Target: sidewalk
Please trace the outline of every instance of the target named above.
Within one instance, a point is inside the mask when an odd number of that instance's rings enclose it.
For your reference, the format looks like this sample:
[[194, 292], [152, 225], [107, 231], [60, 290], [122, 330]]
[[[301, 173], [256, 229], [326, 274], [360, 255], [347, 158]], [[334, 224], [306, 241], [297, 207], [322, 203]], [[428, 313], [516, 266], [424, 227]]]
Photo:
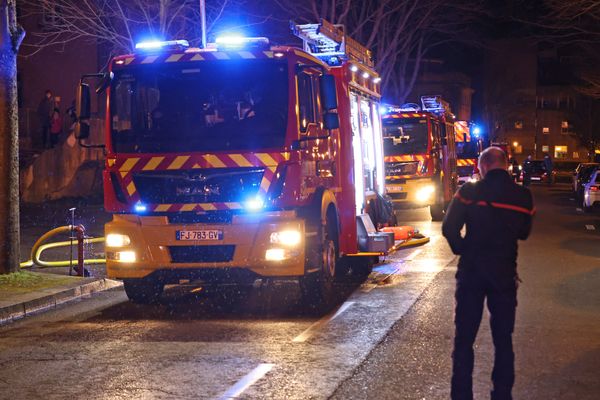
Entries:
[[[105, 265], [85, 266], [91, 273], [91, 277], [85, 278], [69, 275], [69, 267], [45, 268], [35, 267], [23, 269], [17, 274], [0, 275], [0, 325], [6, 324], [26, 316], [54, 308], [63, 303], [97, 292], [123, 286], [121, 282], [106, 279]], [[34, 243], [44, 233], [56, 227], [71, 224], [69, 208], [75, 207], [75, 224], [83, 224], [89, 236], [102, 236], [104, 223], [110, 220], [110, 214], [104, 212], [102, 204], [97, 201], [91, 202], [84, 199], [65, 199], [57, 201], [47, 202], [41, 204], [22, 204], [20, 216], [21, 220], [21, 261], [28, 260]], [[41, 258], [45, 260], [70, 260], [70, 249], [66, 247], [45, 251]], [[85, 247], [85, 258], [102, 258], [104, 254], [103, 244]], [[55, 242], [68, 240], [64, 235], [49, 240]], [[77, 258], [76, 245], [72, 257]]]
[[103, 278], [92, 277], [88, 278], [27, 271], [22, 271], [17, 273], [0, 276], [0, 326], [30, 315], [51, 309], [69, 301], [94, 293], [123, 286], [121, 282]]

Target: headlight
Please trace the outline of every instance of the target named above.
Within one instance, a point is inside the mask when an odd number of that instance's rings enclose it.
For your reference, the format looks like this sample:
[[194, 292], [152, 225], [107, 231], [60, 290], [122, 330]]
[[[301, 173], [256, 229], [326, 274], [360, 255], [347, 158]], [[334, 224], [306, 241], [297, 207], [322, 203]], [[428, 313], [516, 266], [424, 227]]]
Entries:
[[296, 230], [284, 230], [286, 231], [273, 232], [270, 236], [270, 243], [275, 244], [280, 244], [286, 246], [295, 246], [301, 243], [301, 233]]
[[108, 234], [106, 237], [105, 242], [107, 247], [122, 247], [126, 246], [130, 244], [130, 240], [129, 236], [121, 234], [116, 234], [112, 233], [114, 234]]
[[125, 263], [131, 263], [136, 262], [137, 258], [136, 253], [133, 251], [121, 251], [119, 252], [107, 252], [107, 259]]
[[425, 186], [417, 190], [416, 195], [416, 197], [417, 201], [421, 202], [425, 202], [429, 200], [432, 196], [435, 191], [435, 187], [431, 185], [427, 186]]
[[281, 261], [285, 259], [286, 257], [286, 253], [285, 249], [279, 248], [270, 248], [272, 249], [267, 249], [265, 255], [265, 259], [268, 261]]

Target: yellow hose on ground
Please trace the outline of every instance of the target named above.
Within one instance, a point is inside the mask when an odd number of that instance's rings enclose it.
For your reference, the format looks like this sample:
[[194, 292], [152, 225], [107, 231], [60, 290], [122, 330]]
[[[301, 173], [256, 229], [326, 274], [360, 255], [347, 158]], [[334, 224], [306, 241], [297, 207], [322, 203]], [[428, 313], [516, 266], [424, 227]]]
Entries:
[[[77, 245], [77, 239], [46, 244], [42, 244], [55, 235], [66, 232], [72, 233], [74, 226], [70, 225], [55, 228], [47, 232], [36, 241], [31, 251], [30, 260], [20, 263], [20, 268], [29, 268], [35, 265], [42, 267], [63, 267], [73, 265], [77, 265], [77, 258], [75, 257], [72, 262], [68, 260], [60, 261], [45, 261], [40, 258], [42, 253], [46, 250], [53, 248], [71, 246], [72, 244]], [[84, 238], [84, 244], [105, 242], [105, 237], [99, 237], [97, 238]], [[84, 264], [99, 264], [106, 263], [106, 259], [84, 259]]]

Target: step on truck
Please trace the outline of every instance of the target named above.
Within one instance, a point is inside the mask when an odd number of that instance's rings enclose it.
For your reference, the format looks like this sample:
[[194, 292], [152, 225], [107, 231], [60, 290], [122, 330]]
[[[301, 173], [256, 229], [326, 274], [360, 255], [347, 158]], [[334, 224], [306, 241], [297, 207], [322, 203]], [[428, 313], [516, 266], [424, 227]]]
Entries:
[[186, 280], [247, 283], [261, 280], [298, 278], [305, 303], [326, 304], [333, 294], [335, 277], [345, 272], [349, 259], [372, 261], [392, 246], [374, 229], [380, 223], [369, 218], [367, 206], [384, 194], [384, 170], [380, 111], [380, 78], [374, 69], [370, 51], [346, 35], [343, 28], [324, 21], [314, 24], [291, 24], [292, 31], [303, 41], [303, 47], [272, 46], [267, 38], [221, 37], [205, 48], [191, 48], [186, 41], [138, 43], [135, 53], [112, 58], [108, 73], [84, 75], [78, 89], [76, 135], [83, 144], [89, 136], [90, 94], [88, 79], [99, 78], [98, 90], [106, 92], [106, 163], [103, 175], [105, 207], [114, 217], [105, 227], [108, 277], [123, 279], [126, 293], [135, 302], [155, 302], [165, 285]]

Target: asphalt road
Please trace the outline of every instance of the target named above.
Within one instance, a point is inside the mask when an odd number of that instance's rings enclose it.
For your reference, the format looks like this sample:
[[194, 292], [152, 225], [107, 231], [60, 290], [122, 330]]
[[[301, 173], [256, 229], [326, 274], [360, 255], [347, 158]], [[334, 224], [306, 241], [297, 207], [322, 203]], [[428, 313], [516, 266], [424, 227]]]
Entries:
[[[314, 316], [298, 304], [298, 290], [293, 282], [246, 291], [225, 287], [179, 287], [170, 289], [159, 305], [142, 306], [129, 303], [122, 291], [105, 292], [49, 312], [0, 328], [0, 398], [15, 399], [91, 398], [96, 399], [180, 398], [315, 399], [443, 399], [449, 397], [450, 354], [452, 337], [453, 277], [456, 261], [439, 233], [439, 223], [429, 222], [426, 210], [400, 211], [399, 220], [413, 224], [432, 237], [432, 242], [422, 247], [403, 250], [390, 257], [366, 283], [352, 278], [339, 285], [339, 303], [329, 314]], [[598, 217], [577, 212], [565, 187], [545, 188], [535, 188], [539, 211], [532, 238], [522, 245], [520, 259], [521, 286], [515, 339], [517, 358], [516, 399], [596, 399], [600, 389], [600, 275], [597, 262], [600, 255]], [[493, 351], [487, 323], [483, 322], [476, 348], [475, 386], [476, 398], [487, 398]]]

